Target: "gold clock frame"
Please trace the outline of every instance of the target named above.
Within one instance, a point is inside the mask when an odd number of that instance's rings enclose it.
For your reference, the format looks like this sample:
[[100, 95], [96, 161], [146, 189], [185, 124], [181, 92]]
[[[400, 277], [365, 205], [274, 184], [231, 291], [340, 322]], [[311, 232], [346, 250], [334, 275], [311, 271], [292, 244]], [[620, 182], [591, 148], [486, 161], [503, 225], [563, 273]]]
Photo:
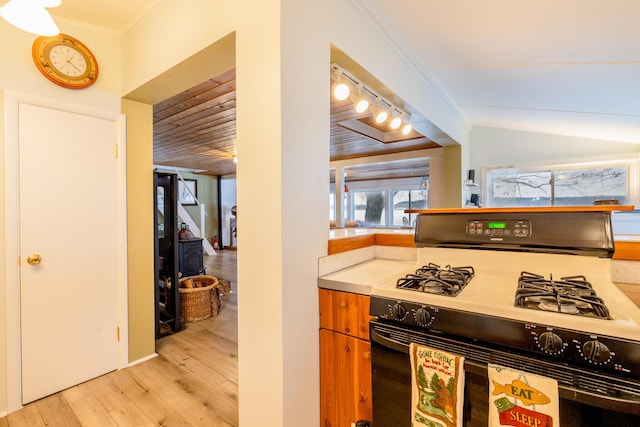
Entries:
[[[32, 48], [32, 57], [38, 69], [47, 79], [60, 86], [71, 89], [82, 89], [91, 86], [97, 80], [98, 74], [98, 64], [95, 57], [88, 47], [74, 37], [60, 33], [59, 35], [50, 37], [44, 36], [38, 37], [34, 42]], [[78, 76], [71, 76], [62, 72], [52, 65], [49, 57], [51, 49], [59, 45], [67, 45], [82, 55], [87, 64], [87, 68], [84, 73]]]

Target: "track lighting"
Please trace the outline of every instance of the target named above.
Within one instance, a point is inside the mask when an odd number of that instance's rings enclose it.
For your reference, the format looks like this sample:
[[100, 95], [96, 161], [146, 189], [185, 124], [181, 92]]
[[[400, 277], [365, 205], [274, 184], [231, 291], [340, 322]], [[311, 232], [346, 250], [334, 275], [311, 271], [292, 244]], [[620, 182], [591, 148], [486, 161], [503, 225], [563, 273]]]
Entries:
[[[354, 105], [355, 111], [360, 114], [365, 113], [368, 109], [372, 112], [375, 122], [380, 125], [386, 122], [390, 118], [389, 127], [393, 130], [401, 129], [402, 135], [407, 135], [411, 132], [412, 127], [408, 120], [410, 116], [395, 105], [383, 98], [372, 89], [361, 82], [337, 64], [332, 64], [330, 68], [332, 73], [332, 80], [334, 80], [332, 91], [334, 98], [340, 101], [350, 98]], [[376, 100], [372, 106], [370, 100]]]

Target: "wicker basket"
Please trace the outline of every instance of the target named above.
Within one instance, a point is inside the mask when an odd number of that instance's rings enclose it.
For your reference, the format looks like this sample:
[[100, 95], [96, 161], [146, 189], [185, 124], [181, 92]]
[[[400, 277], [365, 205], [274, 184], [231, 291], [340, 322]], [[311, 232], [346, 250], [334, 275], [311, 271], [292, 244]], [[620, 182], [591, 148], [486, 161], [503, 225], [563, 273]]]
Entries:
[[[217, 313], [219, 305], [219, 291], [218, 289], [219, 283], [217, 278], [213, 276], [199, 275], [201, 276], [192, 276], [179, 279], [180, 311], [183, 320], [190, 322], [202, 320], [206, 319]], [[192, 280], [194, 284], [200, 281], [201, 287], [186, 288], [181, 285], [188, 280]]]

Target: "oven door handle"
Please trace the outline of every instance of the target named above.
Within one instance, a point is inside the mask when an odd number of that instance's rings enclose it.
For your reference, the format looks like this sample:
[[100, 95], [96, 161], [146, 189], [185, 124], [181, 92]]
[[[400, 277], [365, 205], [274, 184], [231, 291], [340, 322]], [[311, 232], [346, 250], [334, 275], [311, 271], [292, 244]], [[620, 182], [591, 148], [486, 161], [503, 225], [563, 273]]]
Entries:
[[626, 400], [624, 397], [617, 397], [604, 395], [584, 390], [579, 390], [559, 383], [558, 385], [560, 398], [566, 398], [583, 404], [596, 406], [601, 408], [628, 414], [640, 415], [640, 402], [631, 398]]
[[409, 354], [409, 345], [399, 341], [394, 340], [390, 338], [384, 336], [377, 332], [375, 328], [372, 328], [370, 332], [370, 339], [371, 341], [401, 353]]
[[[370, 339], [371, 341], [398, 352], [400, 352], [408, 355], [410, 350], [410, 345], [384, 336], [377, 332], [374, 326], [370, 332]], [[465, 358], [464, 365], [464, 370], [487, 377], [488, 375], [488, 370], [485, 364], [469, 360], [470, 359]]]

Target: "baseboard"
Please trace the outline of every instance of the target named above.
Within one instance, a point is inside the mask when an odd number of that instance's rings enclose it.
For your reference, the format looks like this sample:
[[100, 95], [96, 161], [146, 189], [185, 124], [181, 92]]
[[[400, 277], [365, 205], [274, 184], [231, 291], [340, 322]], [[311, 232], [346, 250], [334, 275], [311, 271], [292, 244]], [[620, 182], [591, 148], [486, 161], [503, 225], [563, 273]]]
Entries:
[[152, 354], [134, 361], [129, 363], [128, 366], [129, 367], [139, 364], [152, 359], [158, 356], [157, 352]]

